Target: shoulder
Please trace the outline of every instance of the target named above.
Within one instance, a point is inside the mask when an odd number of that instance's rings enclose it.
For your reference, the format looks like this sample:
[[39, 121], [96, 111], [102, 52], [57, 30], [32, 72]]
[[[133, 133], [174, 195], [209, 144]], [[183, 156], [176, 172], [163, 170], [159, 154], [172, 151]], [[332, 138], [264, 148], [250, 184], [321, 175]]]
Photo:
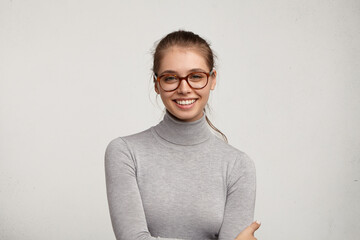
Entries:
[[120, 164], [124, 164], [129, 167], [135, 168], [136, 164], [135, 157], [136, 153], [136, 149], [137, 149], [141, 141], [144, 141], [144, 139], [148, 139], [151, 135], [150, 128], [148, 129], [134, 134], [123, 136], [117, 137], [111, 140], [108, 144], [105, 151], [105, 166], [107, 171], [111, 172], [111, 169], [116, 169]]
[[125, 146], [129, 147], [133, 145], [141, 142], [146, 141], [152, 138], [151, 128], [149, 128], [145, 130], [140, 132], [128, 135], [122, 136], [117, 137], [111, 140], [107, 146], [107, 148], [112, 148], [121, 146]]
[[249, 157], [249, 155], [230, 144], [225, 142], [221, 139], [217, 137], [214, 139], [212, 149], [215, 149], [216, 152], [218, 152], [224, 156], [228, 159], [230, 165], [236, 165], [234, 164], [241, 165], [254, 165], [254, 164], [253, 160]]
[[145, 130], [140, 132], [129, 135], [121, 136], [115, 138], [111, 140], [108, 144], [106, 148], [106, 153], [114, 151], [129, 151], [129, 152], [137, 145], [141, 145], [145, 142], [147, 142], [151, 141], [153, 136], [151, 132], [151, 128]]
[[241, 150], [225, 142], [221, 139], [216, 137], [216, 141], [213, 141], [214, 145], [212, 147], [215, 151], [212, 150], [214, 154], [221, 158], [224, 163], [226, 167], [227, 177], [227, 183], [229, 188], [234, 184], [241, 178], [245, 181], [255, 185], [256, 171], [254, 162], [248, 154]]
[[[227, 183], [228, 189], [232, 189], [237, 184], [246, 184], [250, 188], [255, 188], [256, 180], [256, 173], [255, 164], [251, 157], [246, 153], [227, 143], [218, 138], [214, 142], [216, 146], [213, 147], [218, 149], [224, 153], [223, 159], [226, 163], [227, 173]], [[237, 180], [242, 179], [241, 182]]]

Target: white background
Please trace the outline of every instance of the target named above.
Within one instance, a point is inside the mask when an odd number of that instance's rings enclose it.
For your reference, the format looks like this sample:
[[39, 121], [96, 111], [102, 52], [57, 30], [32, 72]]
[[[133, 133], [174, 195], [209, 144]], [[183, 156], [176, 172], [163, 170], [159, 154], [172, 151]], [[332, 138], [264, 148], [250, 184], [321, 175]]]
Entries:
[[210, 120], [229, 137], [230, 144], [247, 153], [255, 161], [257, 172], [257, 196], [255, 218], [263, 223], [256, 235], [259, 240], [358, 239], [360, 231], [360, 2], [356, 0], [344, 0], [196, 1], [126, 1], [76, 0], [72, 1], [48, 0], [0, 0], [0, 240], [65, 240], [85, 240], [114, 239], [107, 205], [104, 170], [104, 154], [106, 146], [112, 139], [144, 130], [158, 123], [163, 118], [161, 98], [156, 99], [151, 82], [151, 52], [154, 43], [169, 32], [180, 29], [191, 30], [209, 40], [218, 57], [218, 84], [209, 101], [213, 109]]

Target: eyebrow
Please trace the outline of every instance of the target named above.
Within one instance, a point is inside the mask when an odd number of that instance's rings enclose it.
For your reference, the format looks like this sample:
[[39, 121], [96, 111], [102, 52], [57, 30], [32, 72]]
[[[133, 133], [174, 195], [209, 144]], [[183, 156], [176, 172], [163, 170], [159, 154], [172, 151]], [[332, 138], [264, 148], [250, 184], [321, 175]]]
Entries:
[[[170, 74], [174, 74], [179, 75], [177, 71], [171, 70], [166, 70], [164, 71], [160, 74], [158, 75]], [[191, 69], [187, 72], [189, 73], [194, 72], [206, 72], [206, 71], [200, 68], [193, 68], [195, 69]]]

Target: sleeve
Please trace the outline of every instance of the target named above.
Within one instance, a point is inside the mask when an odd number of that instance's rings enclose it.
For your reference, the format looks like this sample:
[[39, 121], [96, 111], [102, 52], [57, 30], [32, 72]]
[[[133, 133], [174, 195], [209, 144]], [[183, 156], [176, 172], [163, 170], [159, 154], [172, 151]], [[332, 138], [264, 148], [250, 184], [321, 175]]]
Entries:
[[256, 193], [256, 175], [255, 166], [253, 162], [245, 153], [241, 153], [240, 157], [236, 159], [236, 160], [228, 178], [227, 189], [227, 197], [223, 222], [219, 234], [219, 240], [234, 240], [238, 234], [253, 222]]
[[121, 138], [118, 138], [111, 141], [108, 145], [105, 152], [105, 166], [106, 186], [110, 215], [114, 232], [117, 240], [153, 240], [158, 239], [177, 240], [168, 238], [152, 237], [148, 230], [142, 202], [136, 178], [136, 166], [131, 155], [131, 153], [125, 141]]

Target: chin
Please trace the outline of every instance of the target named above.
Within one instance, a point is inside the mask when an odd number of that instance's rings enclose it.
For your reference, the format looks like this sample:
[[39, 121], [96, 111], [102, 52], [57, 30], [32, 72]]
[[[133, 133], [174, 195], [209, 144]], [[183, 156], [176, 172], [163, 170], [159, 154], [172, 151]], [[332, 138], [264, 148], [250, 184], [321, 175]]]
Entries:
[[177, 118], [183, 121], [195, 121], [201, 118], [201, 112], [192, 113], [190, 112], [181, 112], [177, 111], [173, 112], [171, 111], [169, 112]]

